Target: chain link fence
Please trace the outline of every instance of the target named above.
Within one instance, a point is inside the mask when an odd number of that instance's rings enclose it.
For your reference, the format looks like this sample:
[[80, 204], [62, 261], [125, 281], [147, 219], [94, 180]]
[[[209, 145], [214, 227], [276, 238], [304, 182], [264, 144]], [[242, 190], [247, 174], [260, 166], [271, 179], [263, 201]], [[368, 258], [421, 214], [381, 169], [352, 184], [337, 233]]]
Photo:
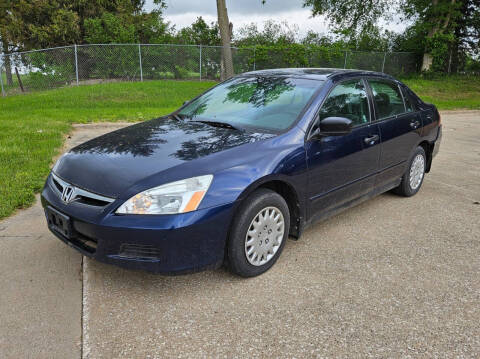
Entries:
[[[6, 95], [73, 85], [92, 84], [110, 81], [137, 81], [169, 79], [176, 80], [219, 80], [223, 68], [222, 57], [222, 46], [135, 44], [96, 44], [94, 45], [78, 45], [14, 53], [0, 56], [0, 82], [2, 95]], [[315, 49], [304, 47], [302, 56], [293, 56], [292, 51], [288, 49], [276, 50], [263, 47], [253, 48], [236, 48], [232, 47], [234, 73], [271, 68], [300, 67], [318, 67], [360, 69], [384, 72], [396, 75], [409, 74], [417, 72], [417, 59], [413, 53], [397, 53], [363, 52]]]

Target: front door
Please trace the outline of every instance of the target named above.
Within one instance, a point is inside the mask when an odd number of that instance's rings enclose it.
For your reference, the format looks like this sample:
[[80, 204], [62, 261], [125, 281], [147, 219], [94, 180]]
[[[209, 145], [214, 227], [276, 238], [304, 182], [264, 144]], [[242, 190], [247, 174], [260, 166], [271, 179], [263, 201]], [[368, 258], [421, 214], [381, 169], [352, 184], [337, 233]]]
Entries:
[[314, 219], [348, 204], [355, 199], [373, 190], [374, 183], [380, 155], [380, 132], [377, 124], [372, 124], [370, 120], [370, 107], [364, 81], [359, 79], [340, 82], [330, 93], [321, 108], [317, 121], [320, 121], [328, 117], [346, 117], [352, 121], [354, 126], [351, 133], [341, 136], [327, 136], [308, 140], [306, 144], [307, 161], [309, 172], [308, 192], [310, 205], [309, 218]]

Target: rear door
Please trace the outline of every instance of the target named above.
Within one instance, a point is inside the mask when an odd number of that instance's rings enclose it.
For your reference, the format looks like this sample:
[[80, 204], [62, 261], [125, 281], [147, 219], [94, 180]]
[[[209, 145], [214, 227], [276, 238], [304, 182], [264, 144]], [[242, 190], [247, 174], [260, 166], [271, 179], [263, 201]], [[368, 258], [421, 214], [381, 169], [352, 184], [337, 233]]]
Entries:
[[369, 78], [368, 82], [373, 100], [375, 111], [375, 123], [377, 123], [380, 129], [381, 139], [381, 152], [379, 168], [375, 186], [378, 187], [386, 186], [392, 182], [399, 179], [403, 174], [405, 170], [407, 162], [412, 151], [419, 142], [422, 128], [421, 118], [418, 112], [416, 112], [409, 101], [405, 104], [404, 96], [399, 85], [396, 82], [385, 79], [375, 78]]
[[345, 117], [352, 120], [354, 126], [351, 133], [341, 136], [327, 136], [309, 139], [306, 143], [309, 185], [308, 189], [310, 208], [309, 217], [314, 219], [345, 205], [349, 202], [371, 191], [373, 188], [380, 155], [380, 135], [378, 125], [371, 123], [371, 109], [364, 80], [360, 79], [342, 81], [333, 88], [322, 105], [312, 131], [314, 131], [320, 121], [328, 117]]

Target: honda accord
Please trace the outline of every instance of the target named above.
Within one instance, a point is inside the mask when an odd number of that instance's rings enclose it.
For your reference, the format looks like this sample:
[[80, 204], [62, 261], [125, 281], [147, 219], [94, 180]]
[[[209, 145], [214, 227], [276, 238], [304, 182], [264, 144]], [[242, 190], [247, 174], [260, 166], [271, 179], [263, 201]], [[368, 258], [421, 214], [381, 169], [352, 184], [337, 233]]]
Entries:
[[236, 274], [247, 277], [264, 273], [277, 261], [288, 237], [299, 238], [306, 226], [390, 189], [401, 196], [412, 196], [418, 192], [439, 148], [442, 133], [440, 116], [435, 106], [425, 103], [404, 84], [385, 74], [365, 71], [328, 69], [277, 69], [251, 72], [236, 76], [210, 89], [167, 116], [133, 125], [93, 139], [70, 150], [57, 161], [47, 179], [41, 198], [49, 228], [54, 235], [86, 256], [123, 267], [170, 274], [189, 272], [226, 265]]

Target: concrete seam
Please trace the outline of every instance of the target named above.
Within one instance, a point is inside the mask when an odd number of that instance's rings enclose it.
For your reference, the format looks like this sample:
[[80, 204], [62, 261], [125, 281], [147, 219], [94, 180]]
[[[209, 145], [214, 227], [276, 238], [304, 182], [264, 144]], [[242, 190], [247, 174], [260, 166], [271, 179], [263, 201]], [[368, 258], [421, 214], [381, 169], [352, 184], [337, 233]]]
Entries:
[[86, 269], [87, 263], [86, 258], [82, 255], [82, 303], [81, 324], [81, 328], [82, 332], [81, 337], [81, 358], [86, 359], [90, 358], [89, 336], [88, 329], [89, 308], [86, 294], [88, 293], [87, 284], [88, 280], [87, 267]]

